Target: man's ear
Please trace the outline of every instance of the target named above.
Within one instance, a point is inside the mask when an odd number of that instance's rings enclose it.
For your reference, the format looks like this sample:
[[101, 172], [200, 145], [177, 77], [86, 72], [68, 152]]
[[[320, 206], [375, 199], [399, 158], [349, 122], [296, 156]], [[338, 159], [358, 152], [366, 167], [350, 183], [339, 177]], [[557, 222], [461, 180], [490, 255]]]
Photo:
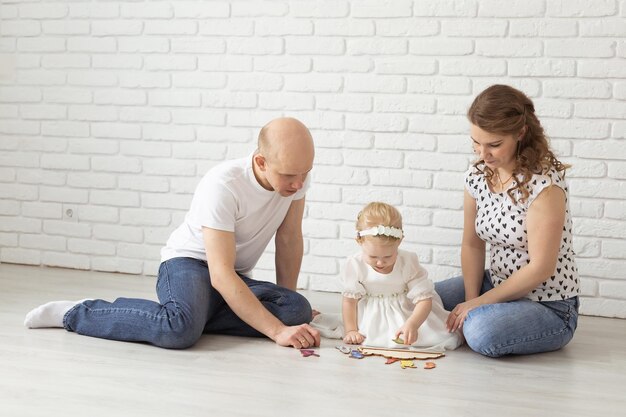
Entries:
[[264, 156], [260, 154], [255, 154], [253, 158], [256, 164], [259, 168], [261, 171], [265, 171], [267, 168], [267, 166], [266, 161]]

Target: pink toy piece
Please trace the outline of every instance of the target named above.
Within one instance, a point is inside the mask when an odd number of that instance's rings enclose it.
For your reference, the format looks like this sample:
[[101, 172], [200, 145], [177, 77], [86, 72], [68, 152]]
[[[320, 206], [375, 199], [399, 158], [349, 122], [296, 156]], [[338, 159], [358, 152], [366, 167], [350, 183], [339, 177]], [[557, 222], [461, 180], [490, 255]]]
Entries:
[[315, 352], [314, 350], [306, 349], [300, 349], [300, 351], [303, 357], [315, 356], [318, 357], [321, 356]]

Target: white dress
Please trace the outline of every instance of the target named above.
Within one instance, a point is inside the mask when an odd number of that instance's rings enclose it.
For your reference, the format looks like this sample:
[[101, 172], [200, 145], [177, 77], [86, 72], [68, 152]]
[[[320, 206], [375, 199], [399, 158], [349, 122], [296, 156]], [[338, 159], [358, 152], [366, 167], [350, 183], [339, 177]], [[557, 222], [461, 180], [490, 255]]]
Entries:
[[445, 324], [449, 313], [445, 310], [439, 295], [435, 292], [433, 283], [427, 276], [427, 271], [420, 265], [416, 254], [399, 249], [397, 260], [390, 274], [381, 274], [363, 261], [361, 252], [349, 258], [343, 276], [343, 296], [358, 299], [358, 331], [366, 337], [363, 344], [367, 346], [399, 348], [404, 347], [392, 341], [396, 333], [411, 315], [417, 301], [432, 298], [432, 310], [418, 330], [418, 339], [412, 346], [422, 348], [443, 349], [455, 349], [464, 342], [459, 332], [449, 333]]

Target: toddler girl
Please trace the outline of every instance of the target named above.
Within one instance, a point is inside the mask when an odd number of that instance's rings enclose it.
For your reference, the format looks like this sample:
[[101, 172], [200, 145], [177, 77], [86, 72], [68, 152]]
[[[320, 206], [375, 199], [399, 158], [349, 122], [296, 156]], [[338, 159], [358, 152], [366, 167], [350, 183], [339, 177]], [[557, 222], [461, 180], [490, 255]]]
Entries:
[[[364, 207], [358, 216], [356, 225], [357, 233], [356, 240], [362, 250], [348, 259], [343, 276], [343, 301], [342, 305], [343, 329], [338, 328], [333, 332], [327, 332], [329, 321], [319, 314], [312, 324], [321, 330], [324, 337], [332, 333], [337, 336], [343, 332], [344, 343], [381, 347], [401, 347], [410, 345], [421, 348], [444, 349], [455, 349], [463, 342], [459, 331], [451, 333], [446, 329], [446, 319], [449, 313], [445, 311], [432, 283], [414, 253], [398, 249], [403, 237], [401, 216], [397, 209], [385, 203], [373, 202]], [[404, 344], [398, 344], [392, 340], [400, 338]]]

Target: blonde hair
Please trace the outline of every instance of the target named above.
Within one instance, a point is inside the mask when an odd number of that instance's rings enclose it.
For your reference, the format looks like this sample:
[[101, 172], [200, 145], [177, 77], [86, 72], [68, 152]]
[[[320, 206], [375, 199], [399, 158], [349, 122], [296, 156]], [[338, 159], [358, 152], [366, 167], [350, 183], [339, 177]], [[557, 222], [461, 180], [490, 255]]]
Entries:
[[391, 236], [380, 235], [374, 236], [359, 236], [358, 232], [362, 231], [369, 228], [379, 226], [389, 226], [402, 229], [402, 217], [399, 211], [394, 207], [388, 204], [381, 202], [371, 202], [362, 209], [357, 216], [356, 226], [357, 234], [356, 241], [361, 243], [366, 239], [377, 239], [384, 243], [396, 243], [402, 239]]

